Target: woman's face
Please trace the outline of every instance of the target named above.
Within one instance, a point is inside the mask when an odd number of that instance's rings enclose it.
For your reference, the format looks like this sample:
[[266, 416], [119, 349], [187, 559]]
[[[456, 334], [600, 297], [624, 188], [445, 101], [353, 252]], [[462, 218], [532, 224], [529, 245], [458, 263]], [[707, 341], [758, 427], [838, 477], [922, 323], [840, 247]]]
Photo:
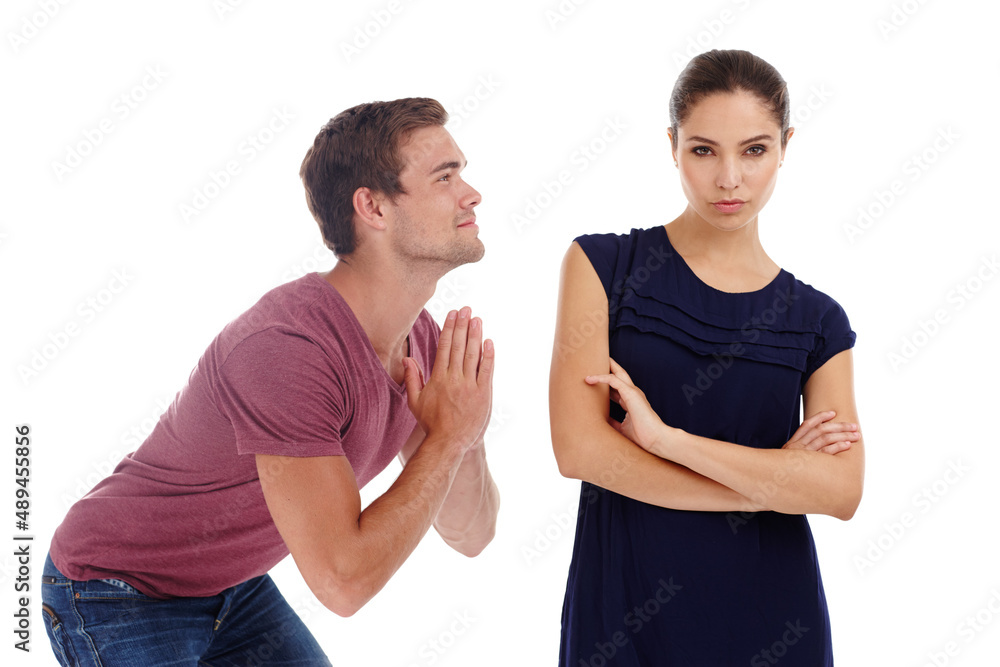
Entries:
[[768, 108], [754, 95], [744, 92], [711, 94], [694, 105], [686, 121], [678, 127], [678, 136], [673, 138], [673, 156], [678, 165], [682, 187], [691, 208], [709, 224], [721, 230], [736, 230], [753, 221], [769, 199], [776, 183], [777, 173], [784, 151], [781, 145], [780, 127]]

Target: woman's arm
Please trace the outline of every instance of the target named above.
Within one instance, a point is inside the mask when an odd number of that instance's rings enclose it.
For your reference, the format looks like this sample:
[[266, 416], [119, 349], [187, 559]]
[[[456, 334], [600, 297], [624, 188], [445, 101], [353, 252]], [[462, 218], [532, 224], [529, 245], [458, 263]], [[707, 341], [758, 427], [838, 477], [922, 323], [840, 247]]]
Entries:
[[590, 386], [583, 380], [588, 374], [606, 373], [609, 367], [608, 302], [603, 285], [582, 249], [574, 241], [563, 260], [554, 347], [550, 375], [550, 421], [553, 446], [560, 472], [566, 477], [584, 480], [637, 500], [673, 509], [719, 511], [755, 511], [763, 508], [730, 488], [682, 466], [652, 455], [618, 432], [609, 423], [609, 390], [607, 385]]
[[[620, 366], [612, 361], [612, 373], [587, 377], [588, 383], [611, 386], [612, 395], [629, 414], [621, 427], [624, 433], [649, 452], [687, 467], [735, 490], [768, 509], [789, 514], [822, 513], [846, 520], [853, 516], [862, 495], [864, 464], [863, 441], [857, 427], [857, 415], [853, 392], [852, 351], [847, 350], [834, 356], [812, 375], [805, 386], [803, 395], [805, 414], [814, 413], [782, 449], [758, 449], [697, 436], [666, 425], [657, 418], [643, 395]], [[831, 411], [836, 413], [838, 421], [831, 421]]]

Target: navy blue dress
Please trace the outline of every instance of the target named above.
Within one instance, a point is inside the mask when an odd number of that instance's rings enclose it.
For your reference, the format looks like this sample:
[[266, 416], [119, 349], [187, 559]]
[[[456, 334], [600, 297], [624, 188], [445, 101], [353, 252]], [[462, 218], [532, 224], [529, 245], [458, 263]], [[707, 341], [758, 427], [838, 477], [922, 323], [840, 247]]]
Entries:
[[[563, 608], [560, 665], [567, 667], [701, 667], [745, 666], [820, 667], [833, 665], [829, 617], [813, 539], [806, 517], [767, 511], [759, 513], [683, 511], [650, 505], [583, 482], [574, 550]], [[623, 366], [665, 423], [701, 436], [758, 448], [780, 448], [800, 425], [800, 398], [809, 375], [834, 355], [853, 346], [855, 337], [845, 312], [834, 300], [783, 270], [761, 291], [724, 293], [702, 282], [673, 249], [663, 226], [623, 234], [593, 234], [576, 238], [602, 281], [609, 300], [610, 355]], [[625, 413], [612, 402], [611, 415], [621, 421]]]

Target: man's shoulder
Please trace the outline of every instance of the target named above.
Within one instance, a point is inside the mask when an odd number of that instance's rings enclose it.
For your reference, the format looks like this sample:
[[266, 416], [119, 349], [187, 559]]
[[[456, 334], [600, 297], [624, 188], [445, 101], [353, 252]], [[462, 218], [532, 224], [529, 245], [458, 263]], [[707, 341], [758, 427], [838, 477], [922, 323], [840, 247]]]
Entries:
[[269, 290], [252, 306], [225, 326], [213, 343], [223, 362], [237, 348], [265, 348], [273, 354], [282, 348], [294, 349], [297, 355], [303, 352], [303, 344], [317, 353], [338, 357], [348, 357], [366, 342], [360, 325], [347, 305], [335, 290], [316, 274], [309, 274]]

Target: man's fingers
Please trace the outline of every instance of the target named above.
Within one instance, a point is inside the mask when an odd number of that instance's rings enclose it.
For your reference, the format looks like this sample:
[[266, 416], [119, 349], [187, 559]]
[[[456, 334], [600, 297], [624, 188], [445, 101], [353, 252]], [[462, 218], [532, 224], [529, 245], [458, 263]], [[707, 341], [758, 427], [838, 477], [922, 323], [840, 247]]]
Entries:
[[477, 381], [479, 387], [491, 387], [492, 378], [495, 365], [495, 351], [493, 341], [487, 338], [483, 345], [483, 354], [479, 365]]
[[468, 332], [471, 309], [467, 306], [461, 308], [458, 313], [454, 328], [451, 344], [451, 349], [448, 369], [449, 373], [464, 372], [464, 363], [467, 346]]
[[420, 374], [415, 360], [411, 358], [404, 358], [404, 385], [407, 393], [408, 405], [412, 413], [416, 406], [419, 394], [423, 387], [423, 381], [422, 374]]
[[447, 372], [450, 365], [450, 358], [455, 326], [457, 319], [457, 311], [452, 311], [448, 312], [439, 337], [436, 359], [431, 372], [431, 376], [440, 376]]
[[468, 331], [468, 338], [464, 356], [464, 372], [467, 378], [476, 378], [477, 368], [479, 367], [482, 354], [482, 340], [483, 334], [481, 318], [474, 317], [469, 320]]

